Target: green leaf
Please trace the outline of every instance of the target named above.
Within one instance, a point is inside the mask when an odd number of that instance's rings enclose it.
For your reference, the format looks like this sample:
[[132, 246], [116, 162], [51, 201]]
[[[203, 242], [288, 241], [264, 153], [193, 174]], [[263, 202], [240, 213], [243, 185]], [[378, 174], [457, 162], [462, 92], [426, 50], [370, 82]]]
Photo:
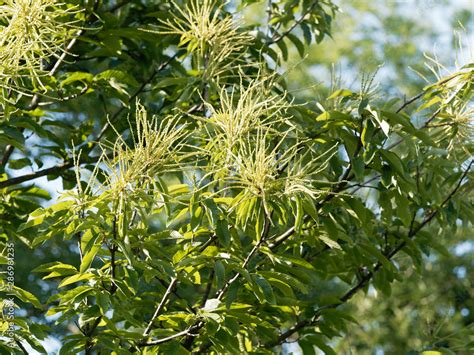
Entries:
[[124, 71], [115, 69], [110, 69], [112, 70], [106, 70], [98, 74], [94, 77], [94, 80], [106, 80], [112, 82], [116, 80], [117, 81], [134, 87], [138, 87], [140, 84], [134, 77]]
[[15, 286], [14, 288], [13, 286], [12, 292], [17, 298], [26, 303], [28, 303], [32, 304], [35, 308], [40, 309], [42, 309], [42, 306], [39, 300], [31, 293], [27, 291]]
[[435, 96], [428, 101], [422, 104], [417, 110], [418, 112], [430, 107], [438, 103], [442, 102], [442, 98], [439, 96]]
[[327, 355], [337, 355], [335, 351], [330, 347], [326, 344], [321, 335], [317, 335], [309, 334], [303, 337], [303, 339], [311, 344], [315, 345], [316, 347], [320, 349]]
[[395, 272], [397, 271], [391, 261], [387, 259], [387, 257], [379, 250], [374, 246], [369, 243], [360, 243], [359, 246], [377, 259], [383, 266], [387, 271], [391, 272]]
[[298, 234], [301, 233], [302, 224], [303, 220], [303, 206], [301, 198], [299, 196], [295, 196], [296, 209], [295, 224], [295, 230]]
[[231, 240], [231, 236], [228, 227], [227, 221], [223, 219], [221, 219], [217, 221], [216, 229], [216, 233], [220, 243], [226, 248], [230, 246]]
[[344, 89], [339, 89], [332, 93], [328, 98], [329, 99], [334, 99], [338, 97], [349, 97], [354, 95], [354, 93], [352, 91]]
[[352, 160], [352, 166], [357, 180], [362, 181], [364, 178], [365, 165], [364, 160], [363, 158], [358, 156], [353, 159]]
[[367, 109], [372, 115], [375, 119], [381, 129], [385, 135], [386, 136], [388, 137], [389, 133], [390, 127], [389, 123], [382, 118], [379, 117], [378, 111], [377, 111], [373, 109], [369, 106], [367, 106]]
[[301, 200], [303, 209], [305, 210], [303, 211], [310, 215], [313, 219], [313, 220], [318, 221], [318, 212], [316, 208], [313, 200], [309, 197], [305, 195], [301, 198]]
[[80, 266], [80, 272], [82, 273], [86, 271], [91, 265], [96, 255], [101, 248], [101, 244], [94, 244], [90, 249], [83, 257], [83, 259]]
[[154, 85], [154, 89], [164, 88], [167, 87], [174, 86], [178, 85], [183, 86], [187, 85], [190, 79], [186, 77], [169, 77], [167, 78], [160, 78], [156, 84]]
[[314, 268], [312, 264], [302, 258], [294, 256], [286, 255], [279, 255], [273, 254], [275, 259], [279, 261], [277, 262], [284, 263], [290, 263], [296, 266], [300, 266], [306, 269], [310, 270], [314, 270]]
[[379, 150], [380, 155], [384, 158], [385, 161], [389, 163], [390, 167], [396, 171], [399, 175], [403, 177], [405, 174], [405, 169], [404, 169], [402, 160], [394, 153], [390, 151], [384, 150]]
[[215, 263], [215, 269], [214, 267], [216, 279], [216, 285], [218, 289], [220, 289], [224, 286], [225, 282], [225, 267], [223, 263], [219, 260], [218, 259]]
[[274, 279], [278, 279], [281, 283], [290, 285], [291, 288], [305, 294], [308, 293], [309, 289], [308, 289], [307, 285], [306, 285], [289, 274], [280, 272], [268, 271], [260, 271], [259, 274], [263, 276], [269, 280]]
[[0, 126], [0, 144], [7, 145], [9, 144], [13, 146], [21, 151], [25, 150], [24, 149], [25, 138], [20, 130], [13, 127], [10, 127]]
[[65, 278], [58, 286], [58, 288], [64, 287], [71, 284], [82, 281], [88, 280], [94, 276], [94, 274], [90, 273], [86, 273], [82, 274], [78, 274]]
[[325, 235], [322, 234], [318, 236], [318, 239], [322, 241], [325, 244], [332, 249], [335, 249], [342, 250], [341, 246], [334, 240], [325, 236]]
[[277, 46], [278, 46], [282, 54], [283, 58], [284, 61], [288, 60], [288, 49], [286, 45], [284, 40], [281, 40], [277, 42]]
[[89, 84], [93, 81], [94, 75], [90, 73], [84, 72], [72, 72], [66, 74], [66, 78], [61, 81], [60, 86], [62, 88], [67, 85], [71, 83], [73, 83], [79, 81], [85, 84]]
[[35, 226], [41, 225], [43, 222], [46, 216], [45, 214], [41, 214], [32, 218], [30, 217], [26, 223], [21, 224], [18, 230], [19, 232]]
[[252, 275], [252, 277], [255, 282], [258, 286], [262, 290], [263, 296], [267, 302], [271, 304], [275, 304], [276, 303], [275, 298], [272, 287], [264, 277], [260, 275], [256, 274]]
[[72, 265], [64, 264], [60, 262], [52, 262], [54, 263], [45, 264], [38, 267], [31, 271], [34, 272], [40, 272], [45, 273], [43, 272], [50, 273], [42, 278], [47, 279], [56, 277], [67, 276], [77, 273], [77, 269], [73, 266]]
[[205, 312], [212, 312], [218, 308], [220, 306], [221, 302], [221, 301], [215, 298], [211, 299], [206, 300], [206, 302], [203, 308], [201, 309]]
[[21, 169], [27, 166], [31, 166], [31, 162], [29, 158], [23, 158], [19, 159], [9, 160], [8, 163], [9, 168], [15, 170]]
[[303, 58], [305, 54], [305, 46], [297, 36], [291, 33], [289, 33], [288, 32], [287, 37], [295, 46], [296, 47], [301, 58]]

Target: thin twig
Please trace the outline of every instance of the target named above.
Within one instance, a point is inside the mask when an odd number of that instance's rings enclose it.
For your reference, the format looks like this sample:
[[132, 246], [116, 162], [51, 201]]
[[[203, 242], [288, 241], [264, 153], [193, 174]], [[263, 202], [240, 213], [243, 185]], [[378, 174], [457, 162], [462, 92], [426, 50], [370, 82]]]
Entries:
[[84, 351], [85, 349], [85, 355], [91, 355], [92, 353], [93, 344], [92, 343], [92, 336], [94, 332], [100, 323], [102, 319], [102, 316], [99, 316], [89, 328], [87, 332], [86, 333], [88, 337], [88, 339], [85, 345]]
[[176, 277], [171, 279], [171, 281], [159, 304], [156, 309], [145, 330], [143, 333], [143, 338], [147, 338], [150, 333], [152, 329], [153, 325], [153, 324], [156, 319], [160, 314], [164, 307], [168, 299], [177, 283], [177, 279]]
[[188, 336], [192, 337], [197, 336], [197, 334], [193, 334], [192, 331], [195, 330], [195, 326], [193, 326], [183, 331], [177, 333], [171, 336], [152, 341], [144, 343], [139, 343], [138, 346], [141, 347], [153, 346], [168, 342], [177, 338], [184, 336]]
[[314, 1], [310, 7], [302, 14], [300, 18], [295, 21], [290, 28], [281, 34], [279, 35], [277, 34], [267, 42], [267, 45], [269, 45], [277, 43], [283, 39], [291, 33], [298, 25], [302, 23], [307, 15], [311, 13], [318, 3], [320, 1]]
[[422, 97], [425, 93], [425, 91], [421, 91], [420, 93], [414, 96], [408, 100], [403, 103], [396, 111], [396, 113], [400, 113], [403, 110], [408, 106], [416, 101]]
[[118, 249], [116, 242], [117, 240], [117, 214], [115, 214], [113, 219], [112, 234], [112, 244], [109, 248], [109, 251], [111, 255], [111, 267], [110, 265], [111, 273], [111, 281], [110, 294], [114, 294], [117, 289], [116, 280], [116, 252]]
[[[172, 279], [167, 289], [155, 311], [144, 332], [142, 337], [146, 338], [150, 333], [152, 329], [154, 322], [161, 312], [167, 301], [171, 293], [173, 293], [178, 283], [178, 279], [176, 275], [176, 277]], [[198, 251], [201, 252], [205, 250], [213, 241], [217, 239], [217, 235], [213, 234], [204, 244], [199, 247]]]
[[[406, 101], [397, 109], [396, 113], [400, 113], [403, 110], [408, 106], [421, 98], [426, 94], [429, 89], [425, 90], [427, 89], [423, 90], [418, 94]], [[461, 73], [458, 73], [458, 75], [454, 75], [446, 78], [442, 80], [437, 83], [434, 84], [437, 85], [444, 85], [455, 78]]]
[[[246, 269], [249, 263], [252, 258], [257, 252], [261, 246], [265, 243], [268, 236], [270, 230], [270, 226], [271, 222], [269, 217], [265, 217], [264, 228], [260, 240], [258, 241], [247, 256], [243, 263], [241, 267], [242, 269]], [[231, 279], [227, 281], [225, 285], [218, 291], [216, 292], [215, 299], [221, 300], [231, 285], [241, 276], [241, 272], [237, 272]]]

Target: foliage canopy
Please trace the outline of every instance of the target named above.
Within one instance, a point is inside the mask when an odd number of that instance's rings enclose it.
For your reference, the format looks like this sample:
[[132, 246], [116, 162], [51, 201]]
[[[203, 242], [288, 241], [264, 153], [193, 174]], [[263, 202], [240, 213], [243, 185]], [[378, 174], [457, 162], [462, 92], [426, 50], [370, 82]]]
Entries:
[[[287, 89], [287, 74], [281, 71], [292, 49], [303, 57], [312, 43], [322, 41], [330, 34], [331, 22], [338, 9], [331, 1], [268, 1], [265, 20], [248, 24], [241, 13], [258, 1], [77, 1], [67, 4], [52, 0], [0, 0], [0, 146], [2, 153], [0, 183], [0, 233], [5, 267], [11, 266], [13, 242], [18, 260], [20, 252], [32, 273], [12, 287], [9, 270], [3, 275], [2, 288], [22, 310], [8, 319], [8, 303], [3, 303], [1, 350], [7, 353], [23, 353], [26, 345], [44, 353], [40, 341], [53, 334], [62, 341], [61, 353], [161, 353], [212, 352], [216, 353], [275, 352], [295, 340], [306, 355], [314, 353], [315, 347], [332, 354], [331, 341], [356, 321], [347, 305], [354, 295], [374, 288], [389, 298], [392, 282], [404, 280], [398, 257], [404, 253], [418, 267], [430, 249], [446, 252], [439, 238], [473, 225], [472, 199], [466, 197], [472, 188], [472, 90], [474, 63], [460, 63], [451, 74], [436, 70], [433, 82], [412, 98], [404, 101], [377, 96], [373, 76], [365, 77], [358, 91], [334, 85], [324, 99], [304, 101]], [[49, 181], [61, 178], [64, 192], [52, 201], [48, 192], [35, 185], [35, 179], [46, 176]]]

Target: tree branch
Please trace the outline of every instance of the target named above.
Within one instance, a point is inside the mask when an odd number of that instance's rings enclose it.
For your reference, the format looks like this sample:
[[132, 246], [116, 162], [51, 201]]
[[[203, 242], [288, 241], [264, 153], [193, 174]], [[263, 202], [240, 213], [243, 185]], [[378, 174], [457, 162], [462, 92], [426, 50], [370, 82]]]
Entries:
[[8, 179], [0, 182], [0, 188], [4, 188], [10, 186], [19, 184], [28, 181], [36, 179], [43, 176], [57, 174], [61, 172], [74, 166], [74, 162], [72, 159], [62, 163], [49, 168], [44, 169], [31, 173]]
[[[247, 256], [242, 265], [242, 269], [246, 269], [251, 259], [257, 252], [267, 239], [270, 228], [270, 221], [269, 216], [265, 218], [264, 228], [260, 239], [255, 245]], [[231, 279], [227, 281], [225, 285], [218, 291], [216, 292], [215, 297], [216, 299], [221, 300], [229, 288], [236, 280], [242, 276], [240, 272], [237, 272]]]
[[191, 333], [196, 329], [197, 331], [196, 326], [192, 326], [187, 329], [171, 336], [152, 341], [151, 342], [141, 343], [138, 344], [138, 347], [145, 347], [158, 345], [175, 339], [183, 336], [187, 336], [194, 337], [198, 335], [196, 334]]
[[87, 331], [88, 332], [84, 332], [88, 337], [89, 338], [86, 342], [84, 352], [85, 350], [85, 355], [91, 355], [93, 346], [91, 340], [92, 340], [92, 336], [94, 332], [98, 326], [102, 319], [102, 316], [99, 316], [89, 328]]
[[[377, 262], [372, 271], [369, 272], [361, 278], [357, 284], [347, 291], [344, 295], [339, 298], [340, 302], [321, 307], [320, 307], [310, 319], [304, 319], [298, 322], [282, 334], [275, 340], [265, 344], [264, 348], [272, 348], [285, 342], [286, 339], [305, 327], [315, 324], [318, 320], [323, 310], [326, 309], [337, 308], [351, 299], [355, 294], [366, 286], [376, 273], [382, 266], [382, 262]], [[413, 223], [408, 234], [408, 239], [415, 237], [417, 233], [429, 223], [453, 197], [458, 191], [471, 168], [474, 162], [472, 159], [468, 166], [458, 181], [455, 187], [442, 202], [439, 207], [431, 213], [415, 228]], [[389, 252], [384, 254], [384, 255], [389, 261], [401, 250], [405, 247], [407, 241], [403, 241], [397, 246]]]
[[109, 247], [109, 251], [111, 255], [111, 281], [110, 294], [114, 294], [117, 289], [117, 286], [115, 282], [116, 278], [116, 252], [118, 249], [116, 242], [117, 238], [117, 214], [115, 214], [113, 220], [112, 236], [113, 238], [112, 245]]
[[[397, 109], [396, 113], [399, 113], [411, 104], [423, 97], [423, 95], [427, 93], [428, 90], [422, 90], [422, 91], [408, 100], [407, 100]], [[454, 75], [441, 80], [437, 83], [434, 84], [436, 85], [443, 85], [447, 83], [455, 78], [460, 74], [458, 72], [458, 75]]]
[[171, 279], [171, 281], [166, 291], [156, 309], [145, 330], [143, 333], [143, 337], [146, 338], [150, 333], [152, 329], [153, 325], [153, 324], [156, 319], [160, 314], [164, 307], [168, 299], [177, 283], [177, 279], [176, 277]]
[[295, 29], [298, 25], [302, 23], [307, 15], [311, 13], [318, 3], [320, 1], [314, 1], [310, 7], [302, 14], [300, 18], [295, 21], [290, 28], [279, 35], [275, 33], [275, 35], [268, 42], [267, 40], [267, 45], [275, 44], [283, 39]]
[[425, 91], [421, 91], [421, 92], [411, 98], [403, 103], [396, 111], [396, 113], [400, 113], [403, 110], [408, 106], [416, 101], [422, 97], [425, 93]]
[[[74, 166], [74, 159], [71, 158], [61, 163], [51, 167], [39, 170], [35, 172], [15, 177], [13, 177], [3, 181], [0, 181], [0, 188], [3, 188], [29, 181], [42, 177], [42, 176], [59, 174], [63, 171], [68, 169]], [[88, 157], [81, 159], [79, 163], [83, 164], [86, 163], [93, 163], [98, 161], [100, 157], [95, 156], [90, 158]]]
[[[154, 322], [161, 312], [167, 301], [169, 297], [176, 287], [178, 283], [178, 278], [176, 277], [171, 280], [171, 281], [160, 302], [155, 311], [144, 332], [143, 335], [144, 340], [137, 346], [149, 346], [147, 345], [139, 345], [144, 343], [145, 339], [150, 333], [152, 329]], [[200, 253], [206, 249], [216, 238], [217, 240], [217, 235], [213, 234], [205, 243], [198, 248], [198, 250]], [[181, 332], [174, 335], [173, 339], [177, 337], [186, 335], [193, 336], [195, 335], [187, 334], [185, 332]], [[151, 342], [145, 344], [153, 345], [156, 341], [155, 341]], [[162, 339], [158, 340], [158, 342], [162, 342], [164, 340]], [[200, 329], [198, 328], [192, 328], [195, 329]], [[166, 340], [168, 341], [172, 339]]]
[[[270, 229], [271, 220], [271, 216], [265, 215], [264, 227], [259, 241], [255, 245], [249, 253], [245, 259], [242, 265], [241, 269], [246, 269], [252, 257], [256, 254], [259, 249], [266, 241], [268, 237]], [[214, 297], [218, 300], [221, 301], [225, 294], [228, 290], [231, 285], [239, 279], [243, 275], [238, 271], [231, 279], [227, 281], [221, 289], [217, 291]], [[187, 336], [183, 341], [183, 345], [186, 349], [190, 350], [193, 344], [195, 337]], [[206, 324], [202, 321], [198, 321], [193, 325], [196, 327], [196, 331], [200, 332], [198, 331]]]

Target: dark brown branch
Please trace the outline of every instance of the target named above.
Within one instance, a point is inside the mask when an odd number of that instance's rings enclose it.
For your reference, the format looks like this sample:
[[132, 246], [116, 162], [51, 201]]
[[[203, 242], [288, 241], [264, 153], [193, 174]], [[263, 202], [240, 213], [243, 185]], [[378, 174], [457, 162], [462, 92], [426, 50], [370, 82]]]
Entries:
[[376, 188], [373, 186], [368, 184], [380, 178], [381, 176], [382, 175], [378, 174], [373, 177], [367, 180], [360, 184], [359, 183], [355, 183], [350, 185], [347, 185], [343, 190], [354, 188], [356, 188], [350, 193], [353, 193], [363, 187], [367, 187]]
[[[399, 113], [411, 104], [423, 97], [423, 95], [427, 93], [427, 90], [422, 90], [420, 93], [407, 100], [397, 109], [396, 113]], [[457, 77], [459, 75], [453, 75], [442, 80], [435, 84], [436, 85], [443, 85], [447, 83]]]
[[[111, 286], [109, 291], [112, 296], [117, 290], [117, 285], [115, 284], [116, 274], [115, 276], [116, 271], [116, 267], [115, 254], [118, 248], [115, 242], [117, 238], [117, 218], [115, 214], [113, 224], [112, 236], [114, 243], [109, 249], [111, 254]], [[85, 355], [89, 355], [92, 354], [92, 350], [94, 345], [92, 343], [92, 337], [96, 329], [102, 320], [102, 316], [99, 316], [92, 325], [83, 330], [80, 331], [88, 337], [85, 346]]]
[[[396, 113], [399, 113], [411, 104], [424, 96], [430, 89], [425, 89], [418, 94], [403, 103], [396, 111]], [[430, 117], [424, 124], [421, 128], [430, 128], [430, 124], [438, 115], [442, 111], [440, 106]], [[447, 83], [457, 77], [460, 73], [454, 75], [446, 78], [433, 85], [443, 85]], [[392, 144], [385, 149], [390, 150], [402, 143], [404, 139], [400, 139]], [[382, 129], [379, 126], [373, 133], [374, 134]]]
[[[264, 228], [260, 239], [255, 245], [247, 256], [242, 265], [242, 269], [246, 269], [249, 263], [252, 258], [257, 252], [261, 246], [265, 243], [268, 237], [270, 229], [270, 216], [266, 216], [264, 224]], [[227, 281], [225, 285], [218, 291], [216, 292], [215, 297], [219, 300], [221, 300], [231, 285], [241, 276], [241, 272], [237, 272], [231, 279]]]
[[408, 106], [421, 98], [425, 93], [425, 91], [423, 91], [418, 94], [414, 96], [408, 100], [403, 103], [396, 111], [396, 113], [400, 113], [403, 110]]
[[70, 168], [74, 165], [74, 161], [72, 159], [62, 163], [49, 168], [44, 169], [31, 173], [8, 179], [0, 182], [0, 188], [4, 188], [10, 186], [19, 184], [28, 181], [36, 179], [43, 176], [50, 175], [58, 174], [65, 170]]
[[[83, 257], [82, 240], [82, 231], [80, 231], [76, 233], [76, 236], [79, 254], [80, 260], [80, 262], [82, 265]], [[79, 219], [84, 219], [84, 211], [82, 208], [81, 210], [78, 214]], [[79, 327], [78, 327], [79, 329], [81, 328]]]
[[[39, 170], [35, 172], [23, 175], [17, 177], [13, 177], [3, 181], [0, 181], [0, 188], [3, 188], [29, 181], [39, 178], [43, 176], [52, 175], [58, 175], [63, 171], [68, 169], [74, 166], [74, 159], [71, 158], [61, 163], [51, 167]], [[96, 163], [101, 157], [95, 156], [93, 157], [85, 157], [80, 159], [79, 164], [91, 163]]]
[[[428, 128], [430, 128], [430, 124], [436, 117], [441, 111], [441, 108], [438, 108], [430, 117], [424, 124], [421, 128], [423, 129]], [[386, 148], [386, 150], [390, 150], [402, 143], [405, 140], [402, 138], [392, 144]]]
[[100, 316], [88, 327], [87, 331], [84, 332], [87, 336], [89, 338], [84, 347], [85, 355], [91, 355], [92, 353], [93, 344], [92, 343], [92, 336], [94, 332], [98, 326], [102, 319], [102, 316]]
[[441, 107], [440, 107], [432, 114], [428, 120], [424, 123], [423, 128], [428, 128], [430, 127], [430, 123], [441, 113]]
[[[170, 297], [171, 293], [175, 293], [176, 286], [178, 285], [178, 278], [176, 277], [171, 280], [171, 281], [160, 302], [156, 309], [143, 334], [143, 338], [142, 342], [138, 343], [138, 346], [150, 346], [156, 342], [164, 342], [163, 339], [157, 340], [158, 341], [146, 342], [145, 338], [149, 335], [152, 329], [154, 322], [161, 312], [166, 303]], [[213, 234], [205, 243], [198, 248], [198, 252], [200, 253], [203, 251], [212, 243], [217, 239], [217, 235]], [[194, 336], [185, 332], [181, 332], [174, 335], [172, 339], [166, 340], [167, 341], [174, 339], [174, 338], [186, 335], [190, 336]], [[128, 350], [133, 351], [133, 347]], [[191, 328], [194, 329], [201, 329], [199, 328]], [[199, 322], [195, 325], [197, 326]]]
[[54, 101], [42, 102], [38, 102], [38, 106], [42, 107], [43, 106], [47, 106], [52, 104], [56, 102], [64, 102], [73, 100], [86, 94], [90, 88], [90, 87], [86, 85], [77, 93], [64, 97], [60, 96], [62, 95], [59, 91], [58, 94], [59, 98]]
[[109, 248], [109, 251], [111, 255], [111, 267], [110, 265], [111, 273], [111, 282], [110, 293], [113, 294], [116, 292], [117, 288], [116, 281], [115, 283], [116, 277], [116, 252], [118, 249], [118, 247], [116, 243], [117, 237], [117, 214], [115, 214], [113, 220], [112, 237], [113, 239], [112, 244]]

